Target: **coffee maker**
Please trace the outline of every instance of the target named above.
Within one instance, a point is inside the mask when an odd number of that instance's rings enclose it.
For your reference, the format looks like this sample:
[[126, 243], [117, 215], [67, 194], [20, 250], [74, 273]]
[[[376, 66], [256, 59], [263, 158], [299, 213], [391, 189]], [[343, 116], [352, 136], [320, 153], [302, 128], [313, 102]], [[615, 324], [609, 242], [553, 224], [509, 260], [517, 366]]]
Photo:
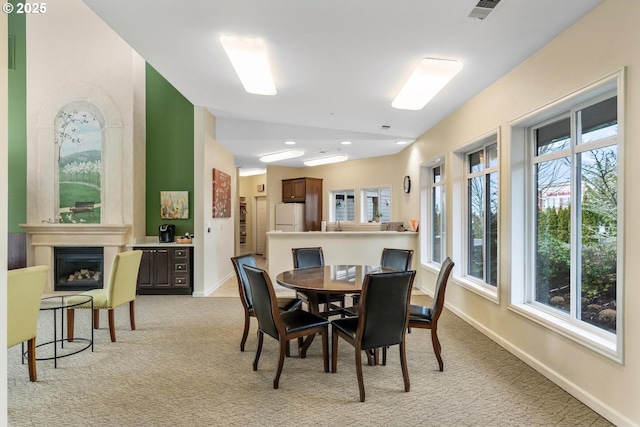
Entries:
[[169, 224], [161, 224], [159, 227], [159, 242], [162, 243], [172, 243], [174, 242], [175, 230], [175, 225]]

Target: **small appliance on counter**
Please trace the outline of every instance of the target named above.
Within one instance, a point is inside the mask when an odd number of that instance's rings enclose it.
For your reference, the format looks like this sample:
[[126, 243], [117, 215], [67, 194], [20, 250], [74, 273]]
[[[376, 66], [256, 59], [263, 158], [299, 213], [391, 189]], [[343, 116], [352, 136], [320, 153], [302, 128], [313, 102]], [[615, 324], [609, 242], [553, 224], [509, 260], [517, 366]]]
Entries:
[[159, 227], [159, 243], [173, 243], [175, 235], [175, 225], [169, 224], [161, 224]]

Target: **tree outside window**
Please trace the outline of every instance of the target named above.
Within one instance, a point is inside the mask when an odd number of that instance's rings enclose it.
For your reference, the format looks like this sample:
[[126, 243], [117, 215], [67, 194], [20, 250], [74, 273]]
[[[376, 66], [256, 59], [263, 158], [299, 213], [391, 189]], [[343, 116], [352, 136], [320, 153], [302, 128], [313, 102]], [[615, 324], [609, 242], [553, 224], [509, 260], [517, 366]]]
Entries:
[[534, 249], [535, 257], [534, 301], [572, 318], [612, 333], [616, 333], [617, 313], [617, 210], [618, 212], [617, 97], [613, 96], [533, 127], [531, 133], [533, 139], [536, 205]]

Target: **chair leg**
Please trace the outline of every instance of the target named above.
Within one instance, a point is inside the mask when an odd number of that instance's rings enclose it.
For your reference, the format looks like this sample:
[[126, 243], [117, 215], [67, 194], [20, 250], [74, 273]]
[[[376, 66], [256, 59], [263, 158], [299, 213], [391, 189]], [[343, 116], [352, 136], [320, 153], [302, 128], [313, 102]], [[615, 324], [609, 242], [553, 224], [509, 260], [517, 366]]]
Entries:
[[338, 347], [338, 338], [339, 338], [338, 334], [337, 334], [334, 329], [332, 336], [332, 348], [331, 365], [332, 363], [331, 372], [336, 374], [337, 370]]
[[279, 353], [278, 364], [275, 377], [274, 376], [273, 387], [274, 389], [278, 389], [279, 385], [279, 380], [282, 372], [286, 349], [286, 343], [288, 342], [281, 337], [279, 340]]
[[99, 309], [94, 309], [93, 312], [93, 317], [94, 329], [99, 329]]
[[133, 301], [130, 301], [129, 306], [130, 320], [131, 330], [135, 330], [136, 329], [135, 320], [135, 300], [131, 300]]
[[258, 363], [260, 356], [262, 348], [264, 336], [264, 334], [262, 331], [258, 330], [257, 332], [258, 340], [255, 359], [254, 358], [253, 367], [253, 371], [257, 371], [258, 367]]
[[34, 382], [37, 381], [36, 357], [36, 347], [35, 338], [28, 339], [27, 347], [28, 369], [30, 381]]
[[286, 346], [286, 350], [285, 353], [286, 357], [290, 357], [290, 341], [287, 340], [285, 346]]
[[114, 309], [108, 309], [108, 319], [109, 327], [111, 342], [116, 342], [115, 325], [114, 313]]
[[437, 358], [439, 366], [439, 369], [442, 373], [443, 369], [443, 360], [441, 356], [441, 347], [437, 334], [437, 329], [434, 327], [432, 327], [431, 331], [432, 345], [433, 343], [434, 352]]
[[356, 370], [359, 389], [360, 401], [363, 402], [365, 401], [365, 392], [363, 379], [361, 350], [359, 346], [356, 346], [355, 351]]
[[240, 348], [243, 353], [245, 350], [245, 345], [248, 335], [250, 324], [250, 317], [248, 313], [245, 313], [245, 318], [244, 329], [242, 339], [240, 344]]
[[328, 327], [327, 325], [322, 333], [323, 358], [324, 370], [324, 372], [329, 372], [329, 359], [328, 338]]
[[382, 365], [385, 366], [386, 366], [387, 354], [387, 348], [389, 347], [384, 346], [382, 350]]
[[75, 310], [73, 309], [67, 309], [67, 338], [69, 342], [73, 342], [74, 338], [74, 328]]
[[406, 350], [405, 341], [403, 340], [400, 344], [400, 356], [401, 366], [405, 388], [405, 392], [410, 392], [410, 383], [406, 358]]

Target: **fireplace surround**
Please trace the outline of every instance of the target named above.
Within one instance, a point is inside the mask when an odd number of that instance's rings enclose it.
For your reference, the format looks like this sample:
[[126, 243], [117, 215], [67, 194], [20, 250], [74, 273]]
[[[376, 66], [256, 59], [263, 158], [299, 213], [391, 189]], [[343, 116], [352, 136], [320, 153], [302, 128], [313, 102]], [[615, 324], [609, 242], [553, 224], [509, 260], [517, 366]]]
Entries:
[[108, 280], [114, 258], [116, 254], [125, 250], [130, 238], [131, 226], [124, 224], [109, 225], [105, 224], [45, 224], [24, 224], [20, 226], [27, 231], [28, 239], [27, 245], [30, 249], [29, 256], [29, 265], [48, 265], [50, 269], [50, 278], [45, 292], [53, 292], [55, 288], [54, 282], [55, 256], [55, 248], [66, 247], [98, 247], [103, 249], [103, 280]]

